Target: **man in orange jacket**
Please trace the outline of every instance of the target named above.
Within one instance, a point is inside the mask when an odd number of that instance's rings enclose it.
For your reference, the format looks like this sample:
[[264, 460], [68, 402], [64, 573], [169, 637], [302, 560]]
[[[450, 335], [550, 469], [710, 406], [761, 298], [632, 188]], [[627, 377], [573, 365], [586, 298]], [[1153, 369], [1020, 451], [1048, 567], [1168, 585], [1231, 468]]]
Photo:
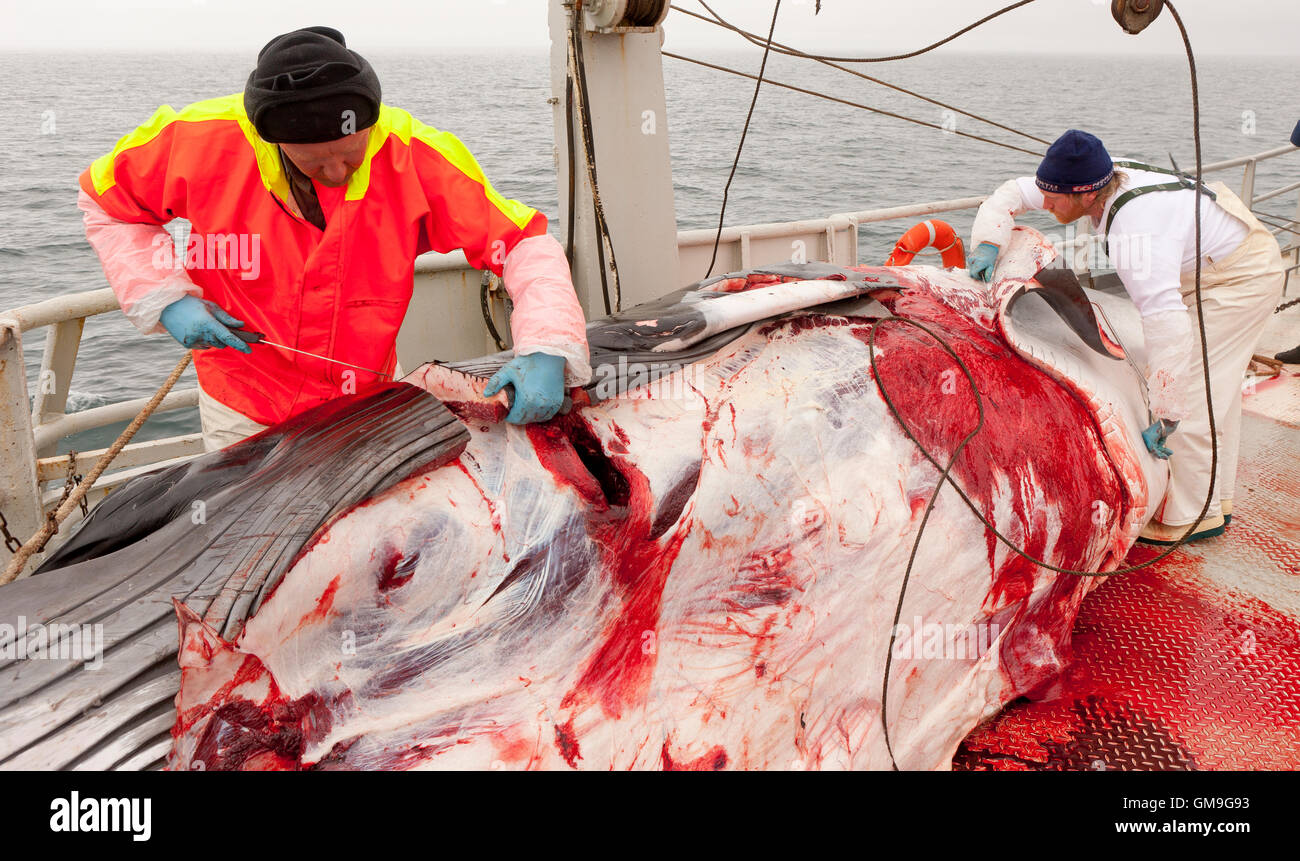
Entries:
[[[265, 333], [266, 340], [390, 375], [396, 366], [395, 340], [412, 295], [414, 260], [421, 252], [463, 249], [470, 265], [502, 275], [515, 306], [511, 322], [515, 356], [487, 386], [488, 396], [510, 384], [516, 397], [507, 421], [518, 423], [549, 419], [560, 407], [566, 385], [582, 385], [590, 377], [584, 320], [561, 247], [548, 234], [545, 215], [496, 193], [463, 143], [382, 102], [374, 69], [330, 27], [311, 27], [279, 36], [263, 47], [244, 93], [196, 103], [178, 113], [165, 106], [82, 173], [79, 198], [90, 240], [127, 317], [143, 332], [167, 331], [195, 352], [205, 444], [219, 448], [374, 379], [375, 375], [268, 345], [252, 349], [235, 333], [242, 329]], [[180, 216], [193, 226], [183, 264], [172, 259], [170, 237], [162, 226]]]

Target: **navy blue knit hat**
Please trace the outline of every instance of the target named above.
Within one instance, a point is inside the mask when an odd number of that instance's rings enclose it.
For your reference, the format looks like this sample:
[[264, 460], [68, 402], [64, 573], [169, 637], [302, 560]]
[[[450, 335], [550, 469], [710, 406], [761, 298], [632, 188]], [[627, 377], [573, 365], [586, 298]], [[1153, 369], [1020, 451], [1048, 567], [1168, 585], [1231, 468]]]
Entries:
[[1300, 121], [1297, 125], [1293, 131], [1291, 138], [1291, 143], [1300, 148]]
[[1105, 186], [1114, 175], [1114, 164], [1098, 137], [1072, 128], [1059, 137], [1049, 148], [1037, 171], [1036, 184], [1042, 190], [1055, 193], [1083, 193], [1097, 190]]

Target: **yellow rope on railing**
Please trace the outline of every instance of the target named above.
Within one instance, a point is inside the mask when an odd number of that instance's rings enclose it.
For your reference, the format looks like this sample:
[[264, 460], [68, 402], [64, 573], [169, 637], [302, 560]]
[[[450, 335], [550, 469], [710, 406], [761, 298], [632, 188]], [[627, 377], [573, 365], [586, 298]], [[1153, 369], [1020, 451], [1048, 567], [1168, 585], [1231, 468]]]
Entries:
[[16, 579], [30, 557], [42, 550], [50, 538], [57, 533], [59, 526], [80, 503], [95, 482], [159, 405], [178, 380], [192, 359], [192, 352], [187, 351], [168, 378], [145, 406], [71, 493], [66, 498], [57, 510], [48, 514], [45, 525], [16, 551], [0, 578], [0, 586]]

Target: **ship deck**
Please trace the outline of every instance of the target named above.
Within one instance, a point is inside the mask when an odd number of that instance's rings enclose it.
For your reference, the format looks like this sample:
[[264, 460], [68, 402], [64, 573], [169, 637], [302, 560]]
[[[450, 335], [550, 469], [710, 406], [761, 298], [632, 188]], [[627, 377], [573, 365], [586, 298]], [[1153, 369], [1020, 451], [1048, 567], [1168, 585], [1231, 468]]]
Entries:
[[[1300, 366], [1288, 365], [1276, 377], [1247, 380], [1243, 402], [1242, 436], [1233, 521], [1222, 536], [1183, 546], [1149, 568], [1107, 579], [1085, 599], [1073, 630], [1073, 661], [1044, 699], [1016, 701], [966, 737], [952, 763], [955, 770], [1229, 770], [1294, 769], [1300, 744], [1300, 485]], [[1266, 357], [1300, 344], [1299, 305], [1273, 316], [1257, 351]], [[1156, 550], [1139, 544], [1128, 554], [1131, 564], [1154, 558]]]

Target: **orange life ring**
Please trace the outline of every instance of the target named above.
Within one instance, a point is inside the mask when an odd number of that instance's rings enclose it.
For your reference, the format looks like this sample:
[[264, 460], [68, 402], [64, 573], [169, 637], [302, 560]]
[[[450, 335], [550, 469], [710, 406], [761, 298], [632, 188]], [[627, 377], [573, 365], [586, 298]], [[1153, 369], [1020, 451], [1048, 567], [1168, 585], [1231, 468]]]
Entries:
[[939, 220], [927, 220], [915, 225], [903, 234], [885, 264], [887, 266], [909, 265], [917, 252], [927, 247], [934, 247], [940, 251], [943, 266], [947, 268], [957, 267], [961, 268], [966, 266], [963, 243], [949, 223]]

